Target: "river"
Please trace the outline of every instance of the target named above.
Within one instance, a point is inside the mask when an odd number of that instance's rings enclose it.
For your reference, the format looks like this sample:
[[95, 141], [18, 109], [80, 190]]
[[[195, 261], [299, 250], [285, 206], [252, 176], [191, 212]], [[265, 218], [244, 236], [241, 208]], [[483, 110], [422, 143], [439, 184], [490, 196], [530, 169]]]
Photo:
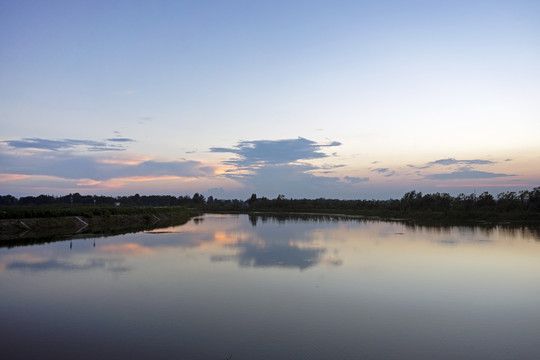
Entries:
[[0, 248], [0, 354], [6, 359], [243, 359], [537, 359], [540, 349], [540, 231], [528, 227], [418, 226], [402, 223], [331, 217], [285, 217], [206, 214], [180, 226], [117, 236], [68, 240], [40, 245]]

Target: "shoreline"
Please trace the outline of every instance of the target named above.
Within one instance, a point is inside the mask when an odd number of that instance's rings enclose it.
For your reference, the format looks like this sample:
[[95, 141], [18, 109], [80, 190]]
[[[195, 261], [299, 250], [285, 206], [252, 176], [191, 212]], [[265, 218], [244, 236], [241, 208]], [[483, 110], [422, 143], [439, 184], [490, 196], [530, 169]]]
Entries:
[[95, 237], [115, 235], [154, 229], [160, 227], [164, 227], [185, 224], [197, 214], [184, 209], [173, 211], [161, 211], [157, 210], [145, 213], [127, 214], [93, 215], [89, 216], [81, 215], [42, 217], [33, 217], [13, 219], [0, 219], [0, 247], [8, 246], [14, 246], [18, 244], [52, 242], [77, 237]]
[[175, 207], [167, 208], [149, 208], [132, 208], [116, 209], [112, 208], [84, 209], [71, 209], [69, 216], [63, 216], [63, 212], [58, 212], [58, 216], [0, 219], [0, 247], [26, 245], [66, 240], [76, 238], [88, 238], [117, 235], [155, 229], [164, 227], [182, 225], [202, 213], [227, 214], [244, 214], [249, 216], [251, 221], [256, 224], [258, 219], [270, 218], [285, 219], [338, 218], [371, 221], [398, 222], [414, 226], [441, 227], [455, 226], [482, 227], [494, 227], [498, 226], [511, 227], [527, 227], [536, 228], [540, 227], [540, 221], [527, 219], [475, 218], [457, 218], [434, 216], [425, 216], [435, 214], [417, 213], [412, 216], [386, 216], [379, 214], [364, 214], [330, 211], [223, 211], [179, 208]]

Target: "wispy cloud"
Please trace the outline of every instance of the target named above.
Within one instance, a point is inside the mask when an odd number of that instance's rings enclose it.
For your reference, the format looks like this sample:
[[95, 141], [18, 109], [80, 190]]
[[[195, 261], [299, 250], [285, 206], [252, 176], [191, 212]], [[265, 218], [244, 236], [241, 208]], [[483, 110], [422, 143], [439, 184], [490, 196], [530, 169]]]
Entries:
[[101, 181], [116, 178], [125, 178], [138, 176], [151, 177], [167, 176], [190, 177], [198, 177], [211, 175], [214, 171], [213, 167], [206, 166], [197, 161], [173, 161], [163, 162], [150, 160], [138, 163], [113, 163], [101, 161], [100, 157], [81, 155], [75, 155], [61, 151], [54, 152], [47, 156], [23, 156], [5, 153], [0, 156], [0, 167], [5, 174], [35, 175], [53, 176], [68, 179], [89, 179]]
[[149, 123], [153, 121], [153, 118], [148, 116], [143, 116], [145, 117], [140, 117], [138, 120], [138, 124], [141, 125], [143, 125]]
[[375, 172], [379, 174], [382, 174], [386, 177], [390, 177], [395, 175], [396, 173], [396, 171], [391, 170], [388, 168], [374, 168], [376, 169], [371, 169], [372, 172]]
[[458, 165], [456, 164], [465, 165], [481, 165], [492, 164], [495, 162], [488, 160], [477, 159], [471, 160], [457, 160], [453, 158], [448, 158], [446, 159], [441, 159], [431, 162], [430, 162], [426, 165], [430, 166], [437, 165], [442, 165], [446, 166], [451, 165]]
[[[127, 149], [120, 145], [111, 145], [102, 141], [71, 139], [66, 139], [56, 140], [37, 138], [24, 138], [19, 140], [7, 140], [3, 142], [12, 148], [23, 149], [33, 149], [55, 151], [80, 149], [84, 149], [90, 151], [123, 151]], [[120, 142], [133, 141], [130, 139], [122, 140]], [[111, 139], [107, 141], [119, 141]]]
[[203, 166], [203, 164], [197, 161], [171, 161], [167, 162], [151, 161], [146, 161], [144, 162], [127, 168], [122, 172], [128, 176], [157, 176], [174, 175], [184, 177], [188, 176], [193, 177], [205, 176], [213, 174], [213, 168], [208, 166]]
[[[43, 176], [51, 176], [66, 179], [72, 179], [76, 180], [85, 179], [85, 185], [90, 181], [105, 181], [116, 178], [133, 178], [137, 177], [150, 178], [174, 177], [183, 178], [205, 177], [214, 174], [214, 168], [203, 164], [197, 161], [159, 161], [151, 160], [130, 162], [111, 161], [110, 157], [92, 153], [108, 151], [121, 151], [127, 149], [122, 145], [135, 140], [123, 137], [119, 133], [115, 132], [118, 136], [104, 141], [73, 139], [64, 139], [58, 140], [38, 138], [25, 138], [18, 140], [7, 140], [2, 143], [9, 146], [4, 148], [0, 158], [0, 168], [3, 174], [9, 174]], [[18, 148], [27, 150], [25, 154], [17, 153]]]
[[108, 270], [114, 272], [120, 272], [129, 271], [130, 268], [123, 266], [121, 260], [89, 259], [85, 262], [80, 263], [54, 259], [47, 259], [49, 260], [35, 261], [14, 261], [6, 265], [7, 270], [13, 270], [39, 272], [50, 270], [68, 271], [72, 272], [77, 270], [81, 271], [85, 270], [102, 269]]
[[468, 169], [463, 169], [448, 173], [444, 173], [430, 174], [425, 176], [426, 179], [441, 180], [469, 179], [478, 179], [495, 178], [516, 176], [516, 175], [500, 173], [487, 172], [483, 171], [479, 171]]
[[14, 174], [0, 174], [0, 182], [15, 181], [27, 178], [29, 177], [28, 175]]
[[364, 182], [369, 181], [369, 177], [353, 177], [345, 176], [343, 179], [348, 182], [353, 183], [360, 183]]
[[114, 142], [134, 142], [135, 140], [127, 138], [119, 137], [117, 138], [113, 138], [107, 139], [107, 141]]
[[[497, 165], [496, 161], [481, 159], [474, 159], [470, 160], [450, 158], [445, 158], [429, 162], [420, 166], [410, 164], [406, 166], [417, 170], [416, 174], [424, 179], [437, 180], [448, 180], [471, 179], [485, 179], [507, 177], [517, 176], [512, 174], [483, 171], [475, 169], [480, 166], [484, 166]], [[431, 173], [426, 173], [425, 169], [430, 169]], [[434, 173], [431, 171], [435, 171], [438, 169], [442, 171]]]
[[436, 166], [443, 166], [466, 165], [488, 165], [495, 164], [495, 162], [490, 160], [477, 159], [469, 160], [460, 160], [452, 158], [444, 158], [446, 159], [441, 159], [429, 162], [426, 164], [421, 166], [411, 165], [411, 164], [407, 166], [418, 169], [425, 169], [430, 168]]

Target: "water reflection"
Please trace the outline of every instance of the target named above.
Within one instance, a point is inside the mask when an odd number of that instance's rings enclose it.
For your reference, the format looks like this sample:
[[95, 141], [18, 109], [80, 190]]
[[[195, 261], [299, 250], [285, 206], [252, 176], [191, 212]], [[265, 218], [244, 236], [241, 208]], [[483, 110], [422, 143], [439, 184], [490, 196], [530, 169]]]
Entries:
[[[210, 260], [214, 262], [235, 261], [241, 267], [273, 267], [294, 268], [302, 270], [314, 266], [322, 260], [325, 249], [314, 243], [311, 234], [313, 230], [310, 226], [297, 226], [290, 228], [276, 228], [274, 224], [296, 223], [298, 225], [306, 224], [313, 221], [313, 217], [305, 218], [296, 217], [292, 218], [265, 216], [248, 216], [249, 222], [256, 225], [259, 217], [261, 221], [258, 226], [254, 226], [250, 229], [244, 226], [245, 217], [235, 217], [236, 222], [230, 222], [230, 217], [225, 217], [228, 222], [224, 225], [220, 216], [209, 216], [206, 221], [201, 218], [196, 219], [186, 226], [179, 228], [163, 229], [146, 233], [159, 236], [148, 239], [139, 236], [139, 243], [147, 248], [158, 247], [202, 248], [208, 247], [233, 251], [234, 255], [214, 254]], [[342, 263], [334, 258], [330, 263], [337, 265]], [[204, 221], [204, 227], [199, 225]]]
[[4, 342], [2, 357], [11, 358], [93, 359], [98, 358], [133, 359], [219, 359], [233, 353], [233, 359], [381, 359], [532, 358], [539, 353], [540, 303], [540, 248], [537, 233], [529, 228], [450, 226], [438, 227], [399, 222], [377, 222], [364, 219], [308, 216], [296, 217], [205, 215], [186, 224], [124, 235], [57, 242], [41, 245], [0, 249], [0, 336]]
[[[247, 216], [233, 215], [211, 215], [196, 217], [185, 225], [154, 229], [139, 233], [117, 236], [114, 243], [104, 242], [96, 244], [96, 238], [92, 239], [92, 246], [100, 254], [112, 254], [123, 257], [138, 255], [152, 256], [157, 250], [181, 248], [189, 249], [204, 248], [211, 248], [215, 253], [209, 257], [213, 263], [235, 262], [242, 267], [273, 267], [304, 270], [322, 263], [338, 266], [343, 265], [344, 260], [336, 249], [331, 254], [323, 244], [328, 241], [338, 241], [344, 235], [335, 233], [335, 224], [341, 231], [349, 226], [371, 228], [372, 236], [382, 239], [400, 236], [406, 239], [426, 238], [443, 246], [455, 246], [461, 243], [487, 244], [505, 238], [516, 238], [540, 240], [540, 231], [538, 227], [527, 225], [496, 224], [466, 225], [442, 224], [420, 224], [416, 222], [392, 221], [384, 222], [385, 226], [377, 228], [378, 221], [364, 218], [333, 215], [303, 214], [290, 215], [280, 214], [252, 214]], [[119, 265], [124, 259], [86, 259], [81, 262], [71, 262], [64, 259], [51, 258], [27, 262], [19, 259], [9, 263], [0, 264], [4, 268], [10, 270], [29, 270], [34, 271], [60, 269], [68, 270], [105, 269], [118, 272], [129, 271], [131, 267]], [[73, 239], [68, 242], [71, 251], [81, 244], [87, 240]], [[320, 238], [316, 233], [331, 227], [331, 232], [321, 232], [327, 238]], [[246, 218], [251, 227], [244, 226]]]
[[78, 271], [100, 269], [104, 269], [113, 272], [122, 272], [129, 271], [131, 268], [121, 265], [124, 261], [120, 259], [105, 259], [95, 258], [93, 259], [87, 259], [80, 263], [65, 260], [55, 259], [49, 259], [34, 261], [16, 260], [6, 264], [5, 267], [8, 270], [13, 270], [39, 272], [46, 271]]
[[256, 213], [248, 215], [251, 225], [255, 227], [260, 221], [264, 224], [271, 222], [281, 224], [299, 222], [310, 222], [323, 223], [340, 221], [341, 222], [350, 222], [348, 221], [366, 223], [374, 220], [368, 219], [364, 217], [358, 217], [341, 215], [306, 213], [301, 214], [281, 213], [283, 214], [276, 213], [272, 214], [268, 213], [261, 213], [259, 214]]
[[476, 222], [465, 224], [432, 223], [426, 222], [421, 223], [407, 221], [403, 222], [397, 222], [403, 224], [408, 231], [419, 232], [430, 232], [436, 234], [449, 234], [457, 232], [460, 235], [471, 238], [479, 235], [487, 238], [495, 234], [499, 234], [503, 236], [511, 237], [520, 236], [540, 241], [540, 224], [532, 223], [525, 224], [515, 223], [486, 223]]
[[320, 249], [302, 249], [296, 246], [290, 246], [272, 245], [265, 247], [261, 247], [256, 244], [245, 243], [240, 246], [241, 250], [238, 256], [240, 266], [265, 267], [270, 267], [274, 266], [304, 269], [316, 265], [319, 261], [324, 250]]

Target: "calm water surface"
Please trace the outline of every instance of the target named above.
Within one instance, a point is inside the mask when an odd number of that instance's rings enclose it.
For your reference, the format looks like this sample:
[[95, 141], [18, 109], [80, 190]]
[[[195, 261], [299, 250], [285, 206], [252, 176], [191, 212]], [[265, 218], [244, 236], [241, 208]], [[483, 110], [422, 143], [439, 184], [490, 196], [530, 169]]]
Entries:
[[0, 357], [7, 359], [224, 359], [230, 355], [235, 359], [539, 359], [540, 352], [540, 235], [525, 229], [454, 227], [412, 227], [397, 223], [326, 219], [296, 220], [227, 215], [205, 215], [182, 226], [141, 233], [94, 239], [83, 239], [0, 250]]

